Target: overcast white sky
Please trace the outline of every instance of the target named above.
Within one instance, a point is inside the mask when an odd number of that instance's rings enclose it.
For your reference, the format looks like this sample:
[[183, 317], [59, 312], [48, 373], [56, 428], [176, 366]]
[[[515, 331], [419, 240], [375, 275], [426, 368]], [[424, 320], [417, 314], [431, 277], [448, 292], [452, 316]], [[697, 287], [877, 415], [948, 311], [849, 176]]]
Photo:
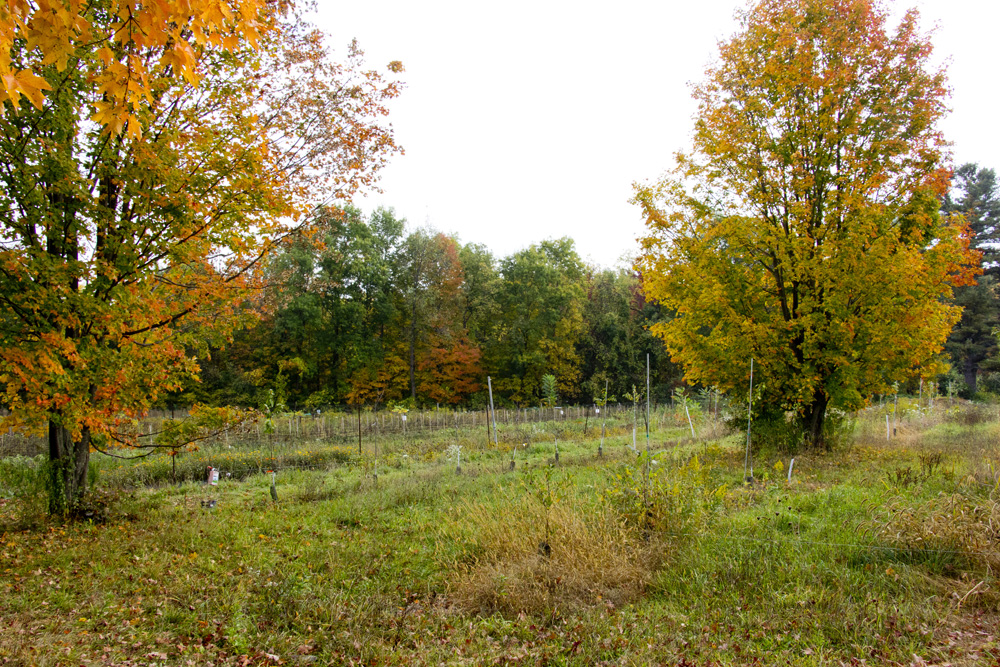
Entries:
[[[688, 148], [694, 110], [688, 82], [702, 80], [705, 66], [715, 58], [717, 42], [735, 32], [734, 11], [745, 4], [737, 0], [566, 2], [512, 0], [502, 3], [459, 2], [431, 0], [367, 0], [347, 3], [323, 0], [317, 21], [339, 49], [356, 36], [370, 66], [382, 68], [392, 59], [404, 62], [406, 90], [392, 105], [391, 122], [406, 154], [395, 158], [382, 177], [383, 194], [371, 194], [356, 201], [366, 212], [379, 205], [391, 206], [413, 226], [428, 226], [457, 235], [464, 242], [484, 243], [500, 257], [547, 238], [572, 236], [582, 257], [603, 266], [614, 266], [622, 256], [634, 252], [643, 229], [639, 211], [628, 203], [633, 181], [654, 179], [672, 164], [673, 152]], [[894, 3], [897, 10], [916, 5], [926, 29], [938, 26], [933, 38], [938, 58], [948, 58], [953, 112], [944, 125], [957, 164], [969, 161], [1000, 169], [1000, 134], [997, 130], [997, 28], [1000, 24], [1000, 3], [980, 0], [913, 0]]]

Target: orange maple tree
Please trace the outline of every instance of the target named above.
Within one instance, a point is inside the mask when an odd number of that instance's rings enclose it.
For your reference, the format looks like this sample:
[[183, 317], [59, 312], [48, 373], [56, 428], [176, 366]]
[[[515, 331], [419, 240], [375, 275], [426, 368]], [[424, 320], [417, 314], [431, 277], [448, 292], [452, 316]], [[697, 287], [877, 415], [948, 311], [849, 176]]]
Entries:
[[412, 400], [428, 400], [437, 403], [457, 403], [481, 388], [482, 369], [480, 365], [481, 351], [470, 341], [467, 329], [462, 320], [464, 272], [456, 240], [440, 233], [431, 235], [419, 229], [407, 239], [404, 267], [406, 278], [403, 293], [410, 368], [410, 395]]
[[[54, 90], [53, 79], [42, 70], [51, 65], [60, 73], [71, 67], [84, 69], [86, 77], [101, 94], [93, 103], [91, 118], [116, 132], [126, 128], [134, 137], [143, 130], [139, 114], [161, 86], [171, 86], [178, 77], [194, 84], [203, 76], [200, 59], [206, 49], [240, 50], [246, 43], [255, 47], [261, 37], [272, 29], [264, 0], [164, 0], [142, 3], [125, 0], [86, 2], [82, 0], [7, 0], [0, 9], [0, 102], [9, 102], [16, 111], [22, 96], [42, 110], [45, 98]], [[81, 48], [96, 56], [83, 63], [78, 58]]]
[[417, 390], [420, 396], [437, 403], [456, 404], [464, 400], [470, 395], [483, 389], [482, 378], [484, 374], [481, 365], [481, 350], [464, 335], [446, 336], [432, 332], [417, 362]]
[[796, 411], [807, 442], [823, 443], [827, 408], [856, 409], [892, 382], [935, 370], [936, 358], [960, 310], [947, 302], [953, 286], [968, 280], [976, 259], [961, 221], [939, 216], [939, 199], [948, 186], [947, 153], [937, 124], [945, 112], [945, 74], [930, 67], [931, 43], [918, 31], [916, 12], [908, 12], [894, 31], [887, 30], [887, 9], [873, 0], [761, 0], [741, 15], [741, 31], [720, 47], [720, 59], [694, 93], [699, 103], [692, 154], [679, 156], [676, 172], [658, 184], [638, 187], [636, 199], [646, 214], [649, 231], [640, 263], [646, 295], [676, 311], [672, 319], [652, 327], [685, 370], [687, 380], [745, 393], [753, 357], [757, 404], [781, 414]]
[[199, 370], [193, 351], [206, 354], [208, 344], [220, 344], [251, 315], [241, 305], [258, 284], [257, 266], [274, 245], [298, 228], [314, 201], [347, 197], [371, 182], [389, 155], [398, 150], [385, 120], [386, 102], [398, 94], [399, 63], [391, 64], [389, 77], [362, 68], [360, 51], [353, 44], [344, 63], [331, 62], [319, 33], [305, 27], [288, 2], [241, 1], [69, 2], [8, 2], [0, 12], [0, 72], [3, 112], [0, 122], [0, 321], [0, 380], [8, 425], [48, 428], [52, 511], [64, 511], [83, 497], [90, 450], [121, 441], [121, 426], [145, 413], [158, 395]]

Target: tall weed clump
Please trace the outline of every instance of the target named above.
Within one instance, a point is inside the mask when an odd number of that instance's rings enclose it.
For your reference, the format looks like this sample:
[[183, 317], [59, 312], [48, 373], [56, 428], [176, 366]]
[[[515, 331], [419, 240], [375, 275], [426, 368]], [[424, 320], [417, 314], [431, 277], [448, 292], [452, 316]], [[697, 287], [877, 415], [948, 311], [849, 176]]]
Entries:
[[450, 594], [459, 606], [472, 613], [499, 613], [511, 618], [523, 613], [554, 618], [564, 613], [599, 604], [621, 604], [635, 599], [644, 591], [663, 552], [662, 546], [655, 541], [639, 539], [624, 517], [612, 507], [598, 505], [562, 485], [552, 486], [554, 480], [548, 479], [548, 488], [498, 490], [490, 499], [463, 503], [456, 513], [456, 522], [444, 527], [445, 535], [465, 543], [465, 559], [450, 565], [454, 572]]
[[465, 558], [451, 565], [455, 572], [451, 593], [455, 601], [469, 612], [498, 613], [511, 617], [524, 613], [550, 618], [594, 605], [619, 605], [638, 599], [650, 584], [657, 569], [683, 546], [688, 537], [707, 527], [727, 496], [725, 487], [712, 484], [710, 470], [695, 457], [676, 467], [653, 465], [646, 481], [644, 454], [637, 464], [624, 465], [609, 474], [595, 493], [576, 489], [569, 478], [550, 469], [524, 477], [518, 487], [499, 490], [489, 499], [464, 503], [454, 516], [461, 518], [443, 529], [448, 537], [465, 544]]

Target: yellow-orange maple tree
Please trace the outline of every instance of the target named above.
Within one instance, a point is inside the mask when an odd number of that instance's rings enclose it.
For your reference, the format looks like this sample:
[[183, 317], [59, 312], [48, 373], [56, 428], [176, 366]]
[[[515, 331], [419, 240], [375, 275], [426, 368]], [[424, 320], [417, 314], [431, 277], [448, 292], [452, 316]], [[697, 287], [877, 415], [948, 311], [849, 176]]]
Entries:
[[942, 218], [937, 210], [948, 183], [945, 144], [936, 125], [945, 112], [945, 75], [929, 66], [931, 44], [917, 29], [917, 13], [908, 12], [894, 31], [887, 30], [887, 9], [875, 0], [760, 0], [742, 14], [740, 31], [720, 48], [720, 59], [694, 93], [699, 104], [692, 154], [679, 156], [677, 171], [660, 183], [637, 188], [636, 200], [644, 209], [649, 229], [640, 263], [646, 295], [675, 310], [675, 317], [652, 328], [685, 369], [687, 380], [745, 393], [752, 359], [759, 406], [798, 413], [807, 441], [822, 443], [827, 408], [858, 409], [874, 391], [930, 369], [960, 311], [947, 302], [952, 286], [966, 281], [975, 262], [962, 221]]
[[3, 81], [0, 140], [0, 378], [8, 425], [48, 426], [53, 511], [64, 511], [83, 496], [90, 450], [119, 438], [120, 425], [144, 413], [158, 395], [198, 369], [191, 352], [222, 341], [248, 316], [241, 304], [256, 285], [256, 268], [272, 246], [294, 230], [315, 201], [347, 197], [372, 182], [379, 169], [397, 149], [385, 120], [385, 103], [399, 92], [396, 62], [388, 78], [362, 67], [360, 51], [352, 44], [344, 63], [330, 61], [320, 34], [303, 25], [290, 3], [230, 0], [52, 2], [7, 2], [0, 11], [0, 77]]

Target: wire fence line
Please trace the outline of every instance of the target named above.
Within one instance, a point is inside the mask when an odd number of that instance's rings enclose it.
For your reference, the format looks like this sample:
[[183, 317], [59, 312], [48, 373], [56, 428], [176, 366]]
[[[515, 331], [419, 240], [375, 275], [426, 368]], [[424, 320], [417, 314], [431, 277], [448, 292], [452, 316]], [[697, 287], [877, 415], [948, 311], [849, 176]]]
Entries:
[[[362, 437], [401, 435], [419, 437], [444, 431], [482, 431], [484, 435], [496, 424], [502, 434], [505, 427], [533, 424], [585, 423], [599, 428], [600, 420], [632, 419], [634, 408], [633, 404], [610, 404], [601, 408], [592, 405], [496, 409], [492, 416], [489, 410], [454, 410], [446, 408], [397, 412], [388, 410], [332, 411], [298, 412], [276, 415], [272, 420], [273, 430], [269, 433], [260, 421], [249, 423], [214, 436], [206, 444], [238, 445], [251, 447], [281, 445], [305, 441], [327, 441], [335, 443], [348, 443]], [[0, 456], [36, 456], [48, 452], [48, 437], [44, 433], [9, 429], [0, 429]], [[187, 409], [179, 410], [154, 410], [146, 417], [123, 430], [122, 435], [127, 438], [154, 437], [167, 419], [185, 419], [188, 415]], [[651, 426], [660, 427], [672, 414], [673, 408], [668, 405], [655, 406], [651, 418]]]
[[[273, 431], [268, 434], [261, 420], [245, 424], [207, 439], [204, 443], [249, 447], [292, 446], [297, 443], [315, 441], [342, 444], [386, 436], [402, 436], [420, 438], [446, 431], [481, 432], [485, 443], [495, 420], [501, 438], [518, 436], [515, 427], [536, 424], [558, 429], [560, 423], [575, 427], [582, 421], [585, 427], [598, 428], [605, 419], [620, 427], [621, 421], [636, 422], [640, 432], [644, 424], [643, 406], [630, 403], [616, 403], [602, 407], [587, 405], [496, 409], [492, 416], [489, 410], [457, 410], [445, 407], [404, 412], [385, 409], [374, 411], [370, 409], [282, 413], [272, 418]], [[43, 429], [32, 431], [0, 428], [0, 458], [11, 456], [36, 456], [48, 452], [48, 441]], [[187, 408], [151, 410], [147, 416], [122, 430], [123, 438], [152, 442], [166, 420], [188, 418]], [[683, 408], [671, 402], [651, 405], [650, 428], [656, 432], [666, 426], [683, 426], [687, 424]], [[700, 414], [714, 423], [728, 415], [727, 408], [709, 400], [690, 403]], [[920, 408], [892, 415], [891, 429], [904, 424], [920, 425], [931, 418]], [[968, 416], [987, 421], [1000, 421], [1000, 406], [977, 406]], [[892, 403], [869, 408], [880, 412], [894, 411]], [[889, 427], [873, 424], [872, 434]]]

